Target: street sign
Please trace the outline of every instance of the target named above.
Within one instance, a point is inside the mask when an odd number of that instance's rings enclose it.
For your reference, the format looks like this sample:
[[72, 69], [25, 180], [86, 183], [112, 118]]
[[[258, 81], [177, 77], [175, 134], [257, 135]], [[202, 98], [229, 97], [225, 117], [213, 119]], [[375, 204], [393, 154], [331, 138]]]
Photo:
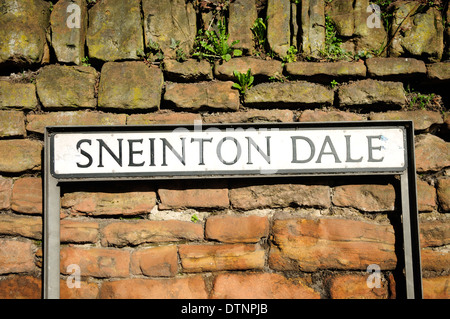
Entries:
[[44, 225], [44, 298], [59, 298], [60, 200], [60, 184], [69, 182], [148, 179], [276, 177], [288, 176], [297, 177], [364, 175], [400, 175], [400, 187], [407, 298], [422, 298], [420, 247], [419, 239], [414, 148], [414, 130], [412, 121], [365, 121], [361, 122], [231, 124], [204, 125], [200, 123], [192, 125], [110, 126], [63, 126], [47, 127], [45, 132]]

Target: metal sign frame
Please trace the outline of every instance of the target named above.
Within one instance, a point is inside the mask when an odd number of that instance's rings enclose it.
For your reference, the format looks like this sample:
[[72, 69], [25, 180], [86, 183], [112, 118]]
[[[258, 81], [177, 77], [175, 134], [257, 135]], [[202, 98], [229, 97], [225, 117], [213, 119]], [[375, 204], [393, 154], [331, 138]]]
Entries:
[[390, 128], [394, 127], [403, 129], [405, 133], [405, 165], [400, 169], [377, 169], [352, 172], [341, 172], [334, 170], [330, 170], [299, 172], [276, 172], [272, 174], [249, 174], [244, 171], [233, 174], [198, 175], [182, 174], [171, 176], [148, 175], [143, 176], [128, 174], [124, 174], [117, 176], [72, 176], [55, 174], [54, 167], [53, 137], [57, 134], [66, 133], [123, 132], [149, 132], [160, 131], [169, 132], [179, 128], [190, 130], [198, 130], [198, 125], [157, 125], [117, 126], [54, 126], [46, 127], [44, 139], [45, 146], [44, 153], [44, 228], [43, 293], [43, 298], [48, 299], [58, 299], [60, 295], [60, 189], [61, 183], [66, 183], [88, 181], [107, 181], [146, 180], [216, 178], [254, 178], [331, 176], [336, 177], [348, 176], [385, 175], [400, 176], [400, 185], [403, 239], [406, 286], [406, 298], [411, 299], [422, 299], [422, 278], [416, 184], [416, 175], [414, 149], [414, 130], [412, 121], [355, 121], [353, 122], [313, 122], [246, 124], [202, 124], [202, 129], [215, 128], [220, 130], [241, 128], [272, 129], [283, 128], [300, 130], [315, 129]]

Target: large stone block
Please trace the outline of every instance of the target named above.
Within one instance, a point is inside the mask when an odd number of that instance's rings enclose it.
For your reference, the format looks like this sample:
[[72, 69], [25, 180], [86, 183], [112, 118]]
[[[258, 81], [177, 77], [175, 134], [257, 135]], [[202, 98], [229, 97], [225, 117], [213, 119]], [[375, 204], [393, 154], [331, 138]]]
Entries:
[[[410, 2], [400, 2], [395, 4], [394, 13], [391, 31], [392, 43], [390, 47], [390, 56], [415, 56], [428, 59], [429, 61], [436, 62], [441, 60], [444, 48], [444, 30], [440, 11], [436, 8], [431, 6], [424, 12], [418, 11], [421, 5], [417, 2], [412, 1]], [[402, 32], [395, 32], [401, 26]]]
[[230, 43], [237, 40], [240, 42], [234, 47], [250, 51], [254, 48], [253, 34], [251, 30], [254, 23], [258, 16], [256, 8], [256, 4], [254, 0], [237, 0], [230, 3], [229, 8], [228, 31], [230, 36], [229, 41]]
[[71, 66], [49, 65], [40, 70], [40, 72], [36, 79], [37, 94], [43, 106], [48, 109], [85, 108], [95, 108], [97, 104], [95, 96], [95, 87], [97, 79], [97, 72], [93, 67], [79, 66]]
[[44, 52], [48, 48], [46, 40], [46, 29], [49, 23], [50, 10], [50, 6], [49, 2], [41, 0], [2, 0], [0, 3], [0, 41], [0, 63], [23, 65], [35, 65], [42, 62], [44, 56]]
[[320, 0], [303, 0], [301, 6], [301, 36], [302, 50], [305, 55], [317, 58], [320, 57], [320, 53], [325, 47], [325, 16], [324, 1]]
[[[187, 2], [183, 0], [170, 0], [166, 1], [154, 0], [142, 0], [142, 8], [144, 16], [144, 23], [145, 45], [147, 48], [156, 43], [163, 52], [166, 57], [176, 58], [176, 49], [182, 49], [185, 54], [189, 54], [193, 47], [194, 41], [197, 34], [196, 19], [196, 14], [191, 2]], [[180, 41], [178, 48], [171, 48], [172, 40]]]
[[89, 25], [87, 35], [87, 45], [89, 54], [89, 58], [105, 61], [113, 61], [127, 59], [139, 60], [138, 52], [143, 52], [144, 48], [144, 41], [142, 32], [141, 11], [141, 7], [140, 0], [130, 0], [126, 1], [118, 0], [105, 0], [96, 3], [89, 11]]
[[153, 68], [148, 66], [143, 62], [128, 62], [113, 62], [105, 63], [102, 68], [98, 96], [98, 108], [111, 109], [137, 110], [148, 109], [159, 109], [163, 82], [163, 72], [158, 68]]
[[[60, 0], [54, 6], [50, 17], [51, 33], [51, 39], [52, 47], [55, 53], [56, 58], [58, 62], [67, 63], [81, 64], [82, 60], [85, 56], [85, 45], [88, 23], [88, 14], [86, 2], [85, 0]], [[80, 9], [80, 14], [79, 18], [80, 26], [68, 27], [68, 18], [70, 21], [70, 16], [67, 11], [68, 11], [71, 4], [76, 4]], [[76, 11], [71, 11], [74, 15]]]
[[267, 25], [267, 39], [271, 50], [281, 57], [285, 57], [288, 50], [290, 46], [290, 8], [291, 8], [289, 0], [268, 0], [267, 7], [267, 14], [268, 18]]
[[36, 95], [36, 88], [35, 84], [29, 83], [16, 83], [4, 80], [0, 80], [0, 109], [8, 109], [12, 108], [23, 109], [35, 109], [38, 105], [38, 101]]

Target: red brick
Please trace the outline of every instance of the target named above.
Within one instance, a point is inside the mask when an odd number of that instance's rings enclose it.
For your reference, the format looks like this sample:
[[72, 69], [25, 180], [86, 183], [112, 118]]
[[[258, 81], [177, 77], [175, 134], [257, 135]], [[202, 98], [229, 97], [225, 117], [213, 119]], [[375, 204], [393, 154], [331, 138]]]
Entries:
[[11, 207], [14, 211], [27, 214], [42, 214], [42, 182], [41, 178], [29, 177], [24, 177], [26, 178], [21, 178], [15, 181], [13, 188], [12, 200]]
[[450, 210], [450, 178], [443, 178], [439, 179], [438, 184], [437, 193], [440, 205], [445, 212], [449, 212]]
[[174, 112], [172, 113], [160, 113], [140, 114], [136, 114], [128, 115], [127, 120], [127, 125], [143, 125], [166, 124], [193, 124], [197, 121], [201, 121], [201, 115], [193, 113]]
[[148, 213], [151, 211], [156, 204], [156, 194], [152, 191], [143, 191], [141, 192], [106, 193], [100, 192], [82, 192], [68, 193], [64, 195], [61, 201], [61, 206], [64, 208], [69, 208], [70, 211], [76, 213], [81, 213], [94, 216], [111, 215], [136, 215]]
[[262, 238], [267, 237], [269, 232], [269, 222], [266, 216], [261, 217], [259, 216], [241, 216], [219, 215], [212, 216], [207, 219], [205, 229], [205, 237], [208, 239], [217, 240], [222, 242], [233, 243], [243, 242], [246, 243], [258, 242]]
[[208, 296], [205, 283], [203, 279], [200, 275], [169, 279], [127, 279], [108, 282], [104, 282], [101, 287], [100, 294], [100, 299], [206, 299]]
[[334, 193], [332, 201], [334, 205], [344, 207], [350, 207], [367, 212], [393, 211], [395, 207], [395, 188], [391, 185], [345, 185], [343, 186], [339, 186], [334, 189]]
[[19, 241], [7, 239], [0, 239], [0, 274], [17, 273], [24, 273], [33, 271], [35, 267], [34, 260], [34, 255], [32, 251], [32, 245], [30, 241]]
[[12, 275], [0, 281], [0, 299], [41, 299], [41, 292], [42, 288], [41, 279], [31, 276], [26, 276]]
[[432, 211], [436, 209], [437, 208], [436, 199], [436, 189], [432, 186], [427, 183], [427, 182], [417, 179], [416, 183], [417, 187], [417, 195], [418, 207], [419, 211]]
[[0, 217], [0, 234], [8, 235], [13, 236], [20, 236], [40, 240], [42, 239], [42, 217], [35, 217], [11, 215], [2, 214]]
[[60, 252], [61, 258], [60, 271], [64, 274], [73, 274], [67, 271], [68, 265], [75, 264], [79, 266], [81, 270], [81, 276], [90, 276], [102, 278], [117, 277], [129, 277], [130, 256], [130, 252], [124, 250], [109, 248], [92, 248], [70, 247], [63, 247]]
[[330, 195], [330, 190], [329, 186], [315, 185], [277, 184], [273, 185], [268, 185], [236, 186], [230, 189], [230, 201], [232, 206], [237, 209], [248, 210], [262, 208], [289, 207], [293, 205], [298, 206], [325, 208], [329, 207], [331, 202]]
[[60, 230], [61, 242], [82, 243], [96, 243], [99, 232], [99, 226], [98, 222], [92, 221], [84, 221], [63, 219], [60, 223]]
[[354, 274], [346, 275], [339, 275], [334, 277], [329, 280], [330, 295], [332, 299], [389, 299], [389, 284], [386, 280], [381, 277], [380, 280], [380, 287], [369, 288], [367, 284], [367, 279], [370, 274], [368, 273], [365, 275]]
[[236, 112], [225, 112], [221, 113], [205, 114], [203, 117], [203, 121], [206, 123], [244, 123], [248, 122], [250, 123], [273, 122], [293, 122], [294, 116], [293, 111], [289, 110], [280, 110], [276, 109], [272, 110], [259, 110], [251, 109], [253, 110], [248, 110]]
[[218, 299], [320, 299], [320, 294], [313, 289], [307, 286], [306, 282], [301, 278], [286, 278], [280, 274], [272, 273], [247, 273], [243, 274], [221, 273], [215, 277], [211, 298]]
[[450, 244], [450, 223], [445, 220], [435, 220], [431, 221], [421, 221], [419, 225], [420, 233], [420, 243], [422, 248], [427, 247], [435, 247], [444, 246]]
[[39, 114], [27, 114], [27, 125], [26, 127], [27, 131], [43, 134], [46, 126], [57, 125], [103, 125], [101, 126], [110, 125], [125, 125], [126, 121], [126, 114], [113, 114], [100, 112], [84, 111], [70, 111], [66, 112], [55, 112]]
[[422, 278], [423, 294], [423, 299], [450, 299], [450, 277], [449, 275], [443, 276], [431, 278]]
[[41, 160], [42, 146], [41, 142], [33, 140], [17, 139], [11, 140], [0, 140], [0, 172], [17, 173], [25, 172], [29, 170], [41, 170]]
[[131, 270], [133, 274], [159, 277], [168, 277], [175, 276], [178, 271], [178, 261], [177, 246], [163, 246], [159, 247], [147, 248], [133, 252], [131, 256]]
[[203, 226], [195, 223], [175, 220], [156, 221], [140, 220], [142, 221], [118, 222], [112, 223], [104, 227], [101, 231], [102, 238], [101, 242], [103, 246], [115, 246], [138, 245], [143, 243], [160, 242], [174, 242], [184, 240], [203, 240]]
[[179, 253], [183, 270], [185, 272], [200, 272], [209, 271], [232, 270], [259, 269], [263, 269], [265, 261], [265, 252], [259, 245], [231, 244], [224, 244], [222, 245], [180, 245], [179, 249]]
[[80, 287], [78, 288], [75, 287], [70, 289], [67, 283], [67, 280], [60, 280], [60, 299], [96, 299], [99, 294], [99, 288], [97, 283], [83, 281], [82, 279], [80, 282]]
[[198, 208], [227, 208], [229, 205], [228, 190], [223, 182], [219, 182], [216, 184], [208, 183], [208, 186], [204, 186], [204, 182], [189, 182], [184, 181], [180, 182], [172, 182], [169, 187], [162, 187], [157, 191], [161, 201], [159, 205], [159, 209], [171, 209], [191, 207]]
[[421, 249], [421, 253], [422, 267], [423, 270], [436, 271], [441, 272], [439, 271], [444, 271], [450, 269], [450, 253], [448, 249], [442, 248], [433, 249], [431, 248], [424, 248], [426, 249]]
[[308, 219], [295, 218], [283, 220], [275, 220], [272, 228], [273, 236], [273, 244], [271, 248], [269, 259], [269, 265], [272, 269], [283, 270], [290, 270], [315, 271], [319, 269], [366, 269], [369, 264], [378, 264], [382, 270], [391, 270], [396, 267], [397, 259], [395, 252], [395, 239], [393, 227], [389, 225], [384, 225], [363, 221], [336, 219], [332, 218], [312, 220]]
[[416, 168], [418, 173], [438, 171], [445, 167], [450, 166], [450, 143], [445, 141], [434, 135], [430, 134], [422, 134], [415, 137], [415, 152]]
[[12, 189], [13, 183], [12, 179], [0, 177], [0, 210], [7, 209], [11, 208], [10, 207], [12, 193]]

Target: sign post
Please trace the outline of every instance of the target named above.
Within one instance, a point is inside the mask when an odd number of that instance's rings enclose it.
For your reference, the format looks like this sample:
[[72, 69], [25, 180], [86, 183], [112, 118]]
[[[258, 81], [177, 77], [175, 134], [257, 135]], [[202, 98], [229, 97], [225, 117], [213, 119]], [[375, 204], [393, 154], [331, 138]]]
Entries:
[[60, 240], [59, 235], [60, 183], [85, 181], [175, 179], [258, 177], [373, 175], [399, 175], [400, 179], [403, 226], [407, 298], [422, 298], [421, 269], [414, 157], [413, 124], [409, 121], [377, 122], [342, 122], [320, 123], [188, 125], [134, 126], [101, 126], [47, 127], [45, 135], [44, 226], [44, 298], [59, 298], [59, 258]]

